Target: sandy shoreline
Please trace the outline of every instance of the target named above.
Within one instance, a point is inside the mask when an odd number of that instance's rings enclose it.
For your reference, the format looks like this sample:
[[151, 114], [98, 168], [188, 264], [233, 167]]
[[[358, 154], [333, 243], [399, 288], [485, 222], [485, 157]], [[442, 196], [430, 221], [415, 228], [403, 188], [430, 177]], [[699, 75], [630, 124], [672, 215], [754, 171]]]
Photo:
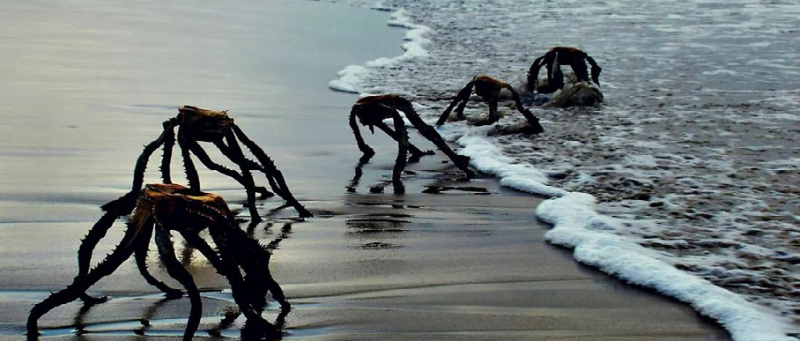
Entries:
[[[286, 229], [288, 236], [274, 253], [271, 269], [294, 306], [286, 321], [287, 337], [314, 340], [532, 340], [571, 339], [602, 340], [693, 340], [728, 339], [724, 331], [700, 319], [688, 306], [627, 286], [574, 262], [567, 252], [544, 243], [547, 226], [535, 221], [534, 210], [540, 199], [501, 188], [493, 178], [453, 183], [458, 174], [437, 156], [409, 166], [405, 181], [407, 195], [395, 196], [389, 184], [382, 194], [370, 194], [369, 187], [382, 186], [390, 175], [395, 148], [385, 136], [366, 137], [379, 154], [365, 167], [355, 194], [347, 192], [359, 154], [345, 121], [354, 97], [328, 91], [324, 86], [341, 66], [395, 53], [403, 31], [382, 29], [388, 15], [328, 4], [281, 2], [273, 8], [237, 8], [247, 14], [236, 18], [244, 27], [255, 24], [261, 11], [283, 12], [284, 17], [273, 25], [297, 34], [283, 42], [292, 49], [319, 57], [304, 59], [263, 47], [251, 52], [253, 41], [241, 37], [241, 28], [228, 32], [214, 32], [213, 44], [184, 39], [187, 52], [239, 45], [225, 65], [213, 64], [220, 56], [199, 56], [181, 69], [149, 59], [127, 67], [92, 64], [67, 44], [55, 47], [24, 43], [21, 48], [38, 55], [53, 49], [67, 54], [63, 60], [16, 61], [1, 72], [9, 79], [0, 95], [4, 124], [0, 152], [0, 257], [0, 340], [20, 340], [25, 317], [32, 304], [67, 284], [76, 273], [75, 252], [81, 237], [99, 216], [98, 205], [119, 195], [130, 182], [130, 170], [141, 145], [154, 138], [163, 119], [175, 114], [175, 106], [184, 103], [229, 110], [243, 129], [274, 157], [297, 197], [318, 216], [305, 222], [294, 222], [292, 210], [273, 211], [254, 233], [266, 244]], [[186, 299], [165, 301], [140, 278], [132, 262], [126, 262], [117, 272], [94, 287], [91, 293], [111, 295], [115, 299], [82, 312], [77, 303], [55, 310], [40, 321], [49, 340], [124, 339], [143, 333], [147, 340], [173, 339], [181, 334], [189, 306]], [[231, 304], [226, 284], [200, 256], [185, 251], [179, 255], [204, 290], [204, 326], [211, 326]], [[245, 197], [236, 184], [212, 172], [200, 172], [205, 189], [224, 195], [236, 210]], [[121, 55], [153, 44], [141, 42], [137, 45], [67, 30], [93, 49]], [[460, 192], [420, 193], [432, 184], [483, 186], [489, 195]], [[42, 67], [77, 71], [75, 80], [49, 73], [11, 74], [10, 70], [37, 70]], [[118, 241], [122, 230], [119, 223], [98, 247], [97, 260]], [[318, 28], [306, 32], [290, 16], [302, 14], [323, 21]], [[138, 9], [155, 22], [176, 17], [168, 11], [160, 14], [145, 6]], [[326, 43], [315, 47], [290, 46], [297, 39], [317, 39], [324, 34]], [[169, 278], [151, 253], [151, 267], [157, 278]], [[270, 64], [272, 69], [227, 70], [240, 65]], [[264, 215], [280, 203], [274, 198], [258, 204]], [[339, 51], [362, 43], [371, 49], [350, 54]], [[122, 29], [146, 29], [150, 24], [125, 22]], [[277, 317], [276, 302], [270, 302], [267, 319]], [[221, 332], [226, 336], [238, 336], [236, 326]], [[76, 335], [75, 325], [84, 325], [85, 336]], [[274, 75], [269, 79], [249, 77], [252, 73]], [[162, 73], [150, 81], [142, 72]], [[275, 54], [277, 60], [266, 61], [258, 56]], [[191, 31], [193, 38], [212, 33]], [[202, 69], [201, 76], [182, 78]], [[33, 32], [47, 38], [47, 30]], [[179, 31], [170, 38], [186, 38]], [[208, 11], [203, 16], [225, 15]], [[102, 23], [114, 26], [113, 17]], [[305, 61], [318, 66], [309, 70]], [[157, 163], [159, 151], [150, 162]]]
[[[525, 340], [577, 339], [594, 340], [727, 340], [726, 332], [700, 319], [693, 310], [682, 304], [623, 284], [575, 262], [567, 251], [548, 245], [542, 238], [548, 227], [536, 221], [530, 212], [541, 200], [502, 189], [493, 179], [480, 179], [466, 183], [435, 179], [450, 168], [432, 157], [408, 168], [417, 174], [404, 178], [410, 194], [333, 194], [328, 198], [306, 203], [319, 217], [301, 223], [273, 216], [255, 230], [265, 244], [273, 239], [284, 229], [291, 231], [274, 253], [271, 269], [294, 305], [286, 320], [287, 337], [314, 340], [493, 340], [500, 339]], [[98, 337], [125, 336], [142, 327], [140, 320], [146, 318], [151, 325], [145, 335], [170, 337], [179, 336], [188, 306], [187, 299], [164, 301], [140, 279], [132, 262], [127, 262], [117, 273], [101, 283], [93, 293], [113, 295], [113, 301], [93, 307], [81, 317], [78, 303], [55, 311], [42, 319], [42, 326], [60, 326], [45, 332], [59, 339], [75, 339], [73, 327], [79, 319], [88, 334]], [[3, 290], [0, 295], [5, 307], [4, 332], [18, 332], [29, 305], [47, 293], [41, 290]], [[196, 254], [186, 263], [201, 287], [208, 290], [227, 289], [227, 284]], [[204, 327], [211, 327], [232, 302], [228, 294], [213, 291], [205, 294]], [[490, 194], [422, 194], [419, 190], [430, 184], [486, 187]], [[370, 186], [382, 182], [387, 172], [382, 161], [366, 165], [360, 192], [366, 192]], [[77, 226], [61, 229], [63, 239], [76, 238], [84, 231]], [[278, 314], [276, 302], [264, 315], [273, 320]], [[163, 270], [151, 261], [156, 277], [167, 278]], [[73, 250], [65, 246], [62, 253], [71, 261]], [[236, 328], [225, 330], [223, 335], [238, 336]], [[0, 338], [15, 339], [10, 334]]]

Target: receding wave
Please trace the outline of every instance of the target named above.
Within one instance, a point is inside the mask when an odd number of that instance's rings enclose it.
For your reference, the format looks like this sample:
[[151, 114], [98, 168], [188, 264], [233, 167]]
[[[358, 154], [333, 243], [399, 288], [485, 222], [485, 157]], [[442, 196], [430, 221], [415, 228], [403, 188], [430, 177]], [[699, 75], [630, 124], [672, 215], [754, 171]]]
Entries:
[[[439, 128], [444, 136], [462, 146], [459, 153], [471, 156], [473, 166], [500, 179], [502, 185], [551, 198], [537, 208], [537, 217], [554, 225], [547, 235], [548, 242], [573, 248], [577, 260], [638, 285], [649, 287], [691, 304], [696, 310], [720, 322], [736, 340], [795, 340], [800, 330], [800, 196], [800, 128], [796, 108], [800, 106], [799, 21], [800, 5], [786, 1], [740, 0], [722, 3], [702, 0], [647, 2], [629, 0], [576, 2], [567, 0], [542, 3], [499, 0], [488, 6], [479, 0], [430, 2], [398, 0], [376, 6], [383, 10], [397, 9], [389, 25], [409, 28], [403, 55], [345, 68], [330, 85], [332, 89], [356, 93], [394, 92], [412, 98], [419, 112], [431, 122], [446, 107], [450, 98], [475, 74], [482, 73], [517, 83], [535, 57], [556, 45], [578, 46], [591, 54], [603, 68], [601, 82], [606, 101], [602, 107], [571, 109], [533, 109], [547, 131], [537, 138], [491, 135], [491, 128], [452, 123]], [[522, 121], [511, 108], [501, 106], [503, 125]], [[465, 112], [468, 116], [483, 115], [487, 107], [474, 101]]]

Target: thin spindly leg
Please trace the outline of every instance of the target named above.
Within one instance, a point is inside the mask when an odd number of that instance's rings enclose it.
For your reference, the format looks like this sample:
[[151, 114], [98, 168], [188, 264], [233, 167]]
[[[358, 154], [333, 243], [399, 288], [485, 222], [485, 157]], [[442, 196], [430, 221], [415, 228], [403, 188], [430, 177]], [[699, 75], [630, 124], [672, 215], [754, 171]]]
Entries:
[[138, 194], [139, 190], [142, 188], [144, 175], [148, 162], [149, 158], [156, 149], [163, 144], [165, 140], [173, 129], [175, 124], [170, 121], [164, 122], [164, 130], [160, 136], [156, 140], [145, 146], [144, 151], [137, 160], [135, 168], [133, 184], [130, 192], [134, 192]]
[[464, 119], [463, 111], [468, 101], [473, 89], [474, 82], [470, 81], [457, 95], [442, 114], [435, 125], [443, 125], [447, 120], [453, 107], [458, 103], [458, 108], [456, 109], [457, 119]]
[[349, 118], [349, 124], [352, 130], [358, 145], [359, 149], [367, 159], [368, 159], [375, 154], [374, 150], [365, 143], [361, 134], [358, 126], [356, 120], [356, 114], [358, 110], [355, 106], [351, 111]]
[[189, 148], [187, 144], [186, 138], [182, 128], [180, 128], [178, 134], [178, 143], [180, 147], [186, 176], [190, 189], [197, 191], [200, 191], [200, 185], [199, 176], [197, 172], [196, 168], [192, 160], [191, 155]]
[[[236, 260], [242, 267], [246, 273], [245, 284], [251, 291], [257, 293], [259, 297], [253, 297], [259, 300], [263, 299], [267, 290], [271, 292], [274, 299], [280, 303], [283, 308], [287, 308], [291, 305], [286, 300], [282, 290], [279, 285], [275, 282], [269, 270], [269, 262], [272, 254], [262, 245], [256, 240], [246, 235], [243, 231], [237, 230], [232, 230], [229, 232], [231, 243], [241, 246], [232, 250], [232, 254]], [[258, 306], [262, 306], [266, 303], [265, 301]]]
[[[251, 175], [246, 169], [243, 169], [243, 175], [233, 170], [212, 161], [211, 159], [202, 147], [194, 141], [187, 141], [187, 144], [190, 149], [207, 168], [218, 172], [228, 176], [240, 183], [245, 188], [247, 195], [247, 200], [249, 212], [254, 221], [260, 221], [261, 219], [256, 209], [255, 200], [255, 185]], [[234, 150], [234, 147], [230, 147]]]
[[165, 140], [171, 133], [175, 125], [174, 120], [169, 120], [164, 123], [164, 130], [157, 139], [146, 145], [142, 153], [137, 160], [135, 167], [133, 183], [130, 191], [120, 198], [106, 204], [101, 207], [104, 211], [115, 212], [121, 216], [129, 214], [134, 209], [135, 203], [143, 184], [145, 171], [150, 157], [155, 150], [164, 143]]
[[[84, 276], [89, 272], [92, 254], [96, 246], [105, 235], [119, 216], [111, 212], [106, 212], [94, 225], [83, 239], [78, 251], [78, 276]], [[82, 293], [79, 298], [86, 303], [93, 304], [105, 302], [108, 298], [104, 297], [95, 298], [84, 293]]]
[[489, 100], [490, 113], [489, 114], [489, 124], [492, 124], [498, 121], [500, 118], [498, 111], [498, 103], [499, 99], [496, 97], [494, 97]]
[[437, 120], [436, 125], [442, 125], [446, 123], [447, 119], [450, 115], [451, 112], [456, 105], [461, 103], [460, 96], [457, 95], [451, 102], [445, 110], [441, 115], [439, 119]]
[[[250, 171], [255, 170], [262, 170], [262, 167], [256, 162], [248, 158], [241, 153], [242, 155], [241, 163], [237, 161], [235, 161], [240, 167], [243, 173], [246, 170]], [[233, 152], [231, 147], [230, 147], [220, 140], [214, 142], [215, 146], [229, 159], [232, 160], [236, 159], [236, 153]], [[263, 199], [274, 196], [275, 194], [269, 191], [265, 187], [259, 186], [255, 186], [255, 191], [260, 194], [262, 200]]]
[[309, 217], [313, 216], [309, 211], [294, 198], [289, 189], [282, 174], [277, 168], [274, 163], [263, 150], [246, 136], [237, 125], [233, 125], [234, 132], [236, 136], [253, 154], [260, 163], [266, 176], [273, 179], [270, 183], [274, 192], [280, 196], [296, 209], [301, 217]]
[[230, 153], [227, 156], [240, 167], [243, 181], [246, 183], [246, 188], [248, 208], [252, 219], [251, 224], [256, 224], [262, 220], [256, 209], [255, 199], [255, 182], [250, 171], [246, 165], [246, 159], [232, 131], [228, 131], [225, 137], [228, 144]]
[[531, 67], [528, 72], [527, 79], [527, 83], [526, 85], [528, 92], [532, 92], [536, 89], [538, 81], [538, 75], [541, 68], [544, 57], [545, 56], [541, 56], [534, 61]]
[[528, 123], [528, 127], [525, 132], [531, 134], [536, 134], [544, 132], [544, 130], [539, 121], [539, 120], [530, 110], [526, 109], [521, 101], [519, 94], [510, 86], [505, 87], [511, 92], [514, 101], [518, 111], [525, 117]]
[[69, 286], [62, 290], [52, 294], [32, 308], [28, 318], [26, 326], [29, 335], [38, 335], [38, 319], [45, 314], [54, 308], [73, 301], [77, 299], [90, 287], [101, 279], [111, 274], [126, 260], [130, 257], [134, 250], [137, 239], [142, 229], [152, 228], [152, 224], [142, 220], [133, 220], [128, 226], [122, 239], [112, 253], [102, 261], [93, 269], [84, 275], [78, 275]]
[[401, 116], [396, 111], [393, 115], [393, 119], [396, 131], [398, 146], [398, 154], [393, 171], [393, 183], [401, 183], [401, 178], [402, 172], [406, 166], [406, 161], [408, 149], [408, 134]]
[[177, 280], [187, 291], [191, 304], [190, 313], [185, 331], [183, 337], [183, 341], [191, 341], [198, 327], [201, 319], [202, 311], [202, 303], [199, 291], [189, 272], [184, 268], [176, 257], [170, 233], [161, 226], [156, 226], [156, 242], [160, 256], [170, 276]]
[[222, 165], [213, 162], [205, 151], [197, 142], [188, 140], [184, 142], [191, 152], [209, 169], [215, 171], [232, 178], [238, 182], [247, 189], [251, 189], [251, 184], [247, 183], [242, 175], [235, 171]]
[[404, 107], [399, 108], [405, 113], [406, 117], [419, 132], [424, 137], [433, 143], [446, 155], [450, 158], [453, 163], [467, 175], [467, 179], [477, 176], [473, 171], [469, 169], [469, 159], [468, 157], [456, 154], [447, 144], [435, 129], [424, 122], [409, 104]]
[[596, 62], [593, 58], [587, 55], [586, 59], [589, 63], [591, 66], [591, 73], [592, 81], [599, 86], [600, 86], [599, 77], [600, 74], [602, 69]]
[[459, 120], [464, 120], [467, 118], [466, 117], [464, 113], [465, 108], [469, 100], [469, 97], [468, 97], [462, 101], [455, 110], [456, 114], [456, 119]]
[[551, 75], [551, 80], [550, 82], [554, 84], [553, 87], [557, 90], [563, 88], [564, 84], [564, 78], [558, 56], [558, 53], [556, 53], [552, 65], [552, 69], [547, 69]]
[[[413, 158], [418, 158], [425, 155], [433, 155], [436, 153], [431, 150], [423, 151], [414, 145], [409, 141], [409, 150]], [[374, 125], [391, 137], [396, 141], [398, 141], [398, 137], [395, 131], [390, 128], [389, 126], [382, 122], [381, 122]]]
[[498, 97], [491, 97], [487, 102], [489, 109], [489, 117], [485, 120], [478, 121], [473, 124], [476, 126], [480, 126], [493, 124], [499, 120], [499, 114], [497, 113], [498, 101]]
[[160, 169], [161, 170], [162, 178], [164, 184], [172, 184], [171, 175], [171, 171], [170, 167], [174, 145], [175, 145], [175, 136], [174, 129], [171, 128], [166, 131], [166, 134], [164, 139], [162, 161]]
[[281, 334], [274, 326], [262, 318], [260, 314], [254, 309], [248, 301], [244, 285], [244, 281], [230, 251], [238, 246], [229, 244], [228, 238], [228, 234], [234, 227], [229, 224], [210, 225], [209, 230], [211, 236], [219, 250], [220, 266], [216, 269], [227, 278], [230, 284], [233, 297], [239, 307], [241, 312], [245, 315], [249, 322], [257, 323], [261, 330], [266, 334], [274, 338], [280, 338]]
[[[230, 280], [232, 269], [228, 272], [225, 271], [229, 268], [222, 260], [217, 252], [204, 240], [195, 234], [189, 233], [182, 233], [182, 236], [194, 247], [204, 255], [218, 272]], [[266, 284], [258, 283], [262, 289], [254, 292], [254, 286], [248, 284], [248, 279], [242, 279], [242, 287], [246, 289], [247, 298], [241, 301], [247, 302], [247, 306], [260, 312], [262, 306], [266, 304], [265, 298], [266, 292], [269, 288]], [[241, 243], [235, 238], [231, 238], [230, 243], [236, 245], [231, 251], [231, 253], [240, 265], [244, 268], [249, 277], [248, 270], [252, 270], [248, 265], [256, 261], [248, 257], [242, 258], [237, 256], [241, 249], [251, 249], [252, 245], [245, 243]], [[259, 272], [255, 272], [255, 276], [265, 276]], [[270, 276], [267, 267], [265, 271], [266, 276]], [[238, 230], [227, 232], [229, 233], [237, 231], [244, 233]], [[285, 301], [278, 301], [283, 305]], [[250, 239], [254, 242], [256, 240]], [[238, 275], [238, 268], [236, 272]]]
[[134, 255], [139, 272], [145, 279], [147, 283], [157, 288], [161, 291], [165, 293], [168, 299], [180, 298], [182, 294], [181, 290], [173, 288], [158, 280], [148, 271], [147, 260], [149, 249], [150, 240], [152, 236], [153, 229], [148, 229], [143, 231], [139, 243], [136, 247]]
[[[228, 241], [222, 242], [223, 239], [228, 240], [230, 231], [216, 231], [211, 235], [220, 250], [219, 254], [204, 240], [195, 234], [189, 233], [182, 233], [182, 236], [194, 247], [206, 257], [219, 274], [227, 278], [232, 286], [232, 293], [237, 303], [244, 312], [247, 309], [254, 310], [253, 297], [254, 297], [248, 289], [239, 271], [239, 265], [234, 262], [231, 254], [237, 249], [244, 247], [233, 241]], [[234, 245], [232, 250], [223, 252], [222, 247], [229, 248], [228, 244]]]
[[590, 82], [588, 70], [584, 60], [582, 59], [578, 59], [571, 63], [570, 65], [574, 72], [578, 82], [584, 81], [585, 82]]

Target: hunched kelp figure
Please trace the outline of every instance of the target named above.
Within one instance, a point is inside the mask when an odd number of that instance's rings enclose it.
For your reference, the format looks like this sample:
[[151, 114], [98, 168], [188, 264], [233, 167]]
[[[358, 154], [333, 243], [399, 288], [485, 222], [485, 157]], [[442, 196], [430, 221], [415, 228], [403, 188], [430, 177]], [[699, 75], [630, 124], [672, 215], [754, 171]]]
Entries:
[[[589, 75], [586, 64], [587, 60], [591, 67], [591, 80], [598, 86], [600, 85], [599, 78], [602, 69], [591, 56], [579, 49], [571, 47], [554, 47], [542, 56], [537, 58], [530, 67], [527, 77], [527, 89], [531, 92], [535, 91], [539, 93], [552, 93], [560, 89], [564, 86], [564, 82], [563, 75], [560, 71], [559, 65], [570, 65], [576, 77], [578, 82], [589, 82]], [[547, 70], [548, 83], [543, 86], [538, 86], [538, 75], [542, 66], [546, 66]]]
[[[384, 94], [364, 97], [358, 100], [352, 108], [349, 118], [349, 124], [353, 131], [359, 148], [363, 152], [362, 160], [367, 160], [375, 154], [374, 150], [365, 143], [361, 135], [356, 121], [356, 117], [362, 125], [367, 126], [373, 133], [376, 126], [398, 142], [398, 154], [393, 171], [393, 181], [399, 184], [402, 171], [405, 169], [407, 152], [411, 152], [412, 158], [417, 159], [424, 155], [433, 155], [432, 151], [422, 151], [409, 142], [407, 130], [403, 119], [397, 111], [401, 111], [421, 135], [433, 143], [450, 158], [452, 162], [470, 178], [475, 177], [475, 173], [469, 169], [469, 158], [455, 153], [433, 127], [425, 123], [415, 111], [411, 102], [397, 95], [391, 94]], [[387, 126], [383, 121], [389, 118], [393, 119], [395, 131]]]
[[520, 132], [528, 134], [538, 134], [544, 131], [537, 117], [531, 112], [523, 106], [519, 95], [510, 84], [486, 75], [477, 75], [459, 92], [437, 121], [436, 125], [443, 125], [447, 120], [453, 108], [458, 104], [458, 106], [455, 110], [457, 119], [465, 119], [463, 111], [474, 88], [476, 94], [489, 104], [489, 115], [488, 120], [477, 122], [474, 125], [488, 125], [497, 122], [500, 118], [498, 111], [498, 104], [501, 90], [506, 89], [510, 91], [517, 109], [526, 119], [528, 123], [528, 127]]
[[[178, 127], [177, 140], [180, 148], [189, 187], [197, 191], [201, 190], [198, 174], [191, 157], [192, 153], [208, 168], [233, 178], [246, 188], [247, 196], [247, 205], [253, 222], [262, 221], [255, 206], [255, 194], [258, 193], [265, 197], [274, 195], [264, 187], [256, 186], [251, 171], [261, 171], [266, 177], [272, 190], [297, 210], [301, 217], [312, 217], [311, 213], [295, 199], [288, 187], [282, 174], [262, 148], [249, 139], [227, 114], [227, 111], [213, 111], [190, 106], [181, 106], [177, 116], [168, 120], [163, 123], [164, 130], [158, 138], [146, 146], [138, 159], [135, 167], [133, 184], [130, 192], [118, 200], [103, 206], [105, 211], [125, 201], [135, 200], [143, 183], [144, 174], [149, 158], [156, 149], [163, 145], [164, 149], [161, 166], [162, 179], [165, 184], [171, 184], [170, 162], [175, 141], [174, 127]], [[229, 159], [240, 168], [241, 173], [214, 162], [208, 155], [198, 142], [211, 142]], [[239, 144], [240, 140], [255, 157], [257, 162], [246, 157]]]
[[[201, 192], [176, 184], [152, 184], [145, 186], [136, 203], [135, 211], [120, 242], [109, 255], [92, 269], [84, 272], [80, 271], [71, 284], [64, 289], [54, 293], [33, 307], [28, 318], [27, 327], [29, 337], [35, 338], [38, 333], [38, 319], [56, 307], [76, 300], [101, 279], [112, 274], [124, 261], [143, 250], [145, 255], [153, 234], [161, 258], [169, 275], [178, 281], [186, 290], [191, 302], [191, 309], [183, 339], [191, 340], [199, 325], [202, 313], [200, 293], [190, 274], [176, 257], [170, 231], [176, 231], [193, 247], [203, 254], [214, 268], [229, 281], [234, 300], [248, 320], [248, 324], [269, 338], [280, 339], [280, 331], [261, 317], [268, 291], [284, 310], [290, 306], [277, 282], [271, 277], [268, 266], [271, 251], [239, 228], [224, 199], [218, 195]], [[207, 228], [216, 248], [212, 247], [198, 234]], [[145, 277], [149, 283], [155, 279]], [[175, 290], [161, 283], [164, 288]], [[246, 273], [243, 278], [240, 267]]]

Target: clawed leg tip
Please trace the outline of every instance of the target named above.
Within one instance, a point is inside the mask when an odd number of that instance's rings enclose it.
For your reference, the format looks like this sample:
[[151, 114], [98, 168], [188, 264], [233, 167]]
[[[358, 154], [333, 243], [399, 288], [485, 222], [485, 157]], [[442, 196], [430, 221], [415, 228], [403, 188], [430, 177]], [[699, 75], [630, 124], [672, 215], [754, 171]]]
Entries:
[[41, 336], [41, 334], [36, 327], [31, 328], [33, 329], [29, 328], [28, 327], [28, 331], [24, 334], [26, 335], [26, 340], [31, 341], [35, 340], [39, 340], [39, 336]]

